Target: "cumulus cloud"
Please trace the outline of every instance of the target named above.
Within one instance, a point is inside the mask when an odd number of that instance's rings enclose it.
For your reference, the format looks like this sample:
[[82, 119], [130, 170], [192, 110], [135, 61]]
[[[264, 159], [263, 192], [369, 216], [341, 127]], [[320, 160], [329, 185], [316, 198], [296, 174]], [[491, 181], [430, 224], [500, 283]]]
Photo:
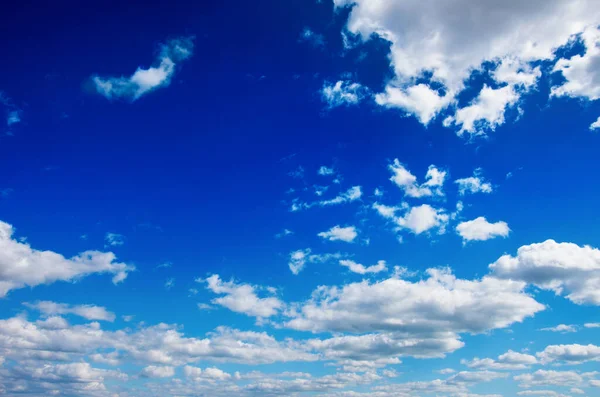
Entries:
[[340, 80], [335, 83], [326, 82], [321, 89], [322, 100], [327, 104], [329, 108], [333, 108], [341, 106], [345, 106], [356, 105], [368, 95], [366, 89], [359, 84], [354, 82]]
[[196, 382], [205, 381], [222, 381], [230, 379], [232, 377], [231, 374], [225, 372], [219, 369], [214, 367], [210, 367], [203, 370], [201, 368], [189, 366], [185, 366], [183, 369], [186, 377]]
[[[580, 95], [593, 93], [594, 84], [576, 85], [581, 81], [593, 82], [594, 60], [597, 48], [591, 46], [596, 40], [595, 26], [600, 18], [600, 12], [592, 0], [573, 2], [566, 0], [523, 2], [516, 1], [472, 4], [464, 0], [452, 0], [440, 4], [430, 1], [379, 2], [374, 0], [334, 0], [336, 7], [352, 6], [346, 26], [347, 32], [366, 40], [376, 35], [390, 42], [390, 63], [395, 75], [382, 92], [375, 95], [378, 105], [398, 108], [417, 117], [420, 122], [427, 124], [446, 108], [457, 107], [453, 119], [460, 128], [460, 133], [480, 133], [483, 127], [493, 128], [503, 123], [505, 109], [518, 105], [524, 93], [534, 87], [540, 74], [539, 70], [532, 67], [535, 62], [554, 59], [557, 48], [568, 43], [572, 36], [582, 32], [588, 51], [582, 60], [576, 59], [558, 61], [556, 70], [562, 71], [569, 84], [556, 89], [557, 94], [564, 92]], [[494, 86], [484, 87], [472, 103], [462, 108], [457, 99], [474, 70], [487, 75], [494, 81]]]
[[520, 387], [530, 388], [536, 386], [576, 386], [581, 385], [583, 381], [583, 376], [573, 371], [538, 370], [532, 373], [531, 373], [514, 376], [513, 379], [520, 383]]
[[500, 221], [493, 223], [488, 222], [485, 217], [479, 217], [470, 221], [461, 222], [456, 228], [457, 233], [462, 237], [464, 242], [471, 241], [483, 241], [497, 237], [507, 237], [510, 231], [507, 222]]
[[160, 324], [152, 326], [141, 326], [133, 330], [129, 328], [113, 331], [103, 330], [98, 323], [71, 325], [64, 321], [48, 326], [48, 322], [31, 322], [21, 316], [7, 319], [0, 320], [0, 349], [7, 359], [23, 362], [30, 357], [59, 357], [63, 360], [108, 351], [115, 351], [121, 358], [142, 363], [146, 365], [179, 366], [203, 360], [251, 364], [262, 364], [278, 362], [305, 361], [314, 361], [319, 357], [307, 351], [291, 341], [279, 341], [264, 332], [242, 331], [221, 326], [203, 338], [186, 337], [177, 325]]
[[170, 40], [161, 46], [159, 54], [152, 67], [146, 69], [139, 67], [130, 77], [101, 77], [97, 75], [92, 76], [92, 81], [97, 92], [108, 99], [125, 99], [133, 101], [138, 99], [142, 96], [159, 88], [168, 86], [170, 84], [178, 63], [192, 56], [193, 50], [193, 37], [183, 37]]
[[422, 205], [410, 208], [403, 216], [394, 219], [400, 228], [407, 229], [417, 235], [432, 229], [437, 229], [440, 234], [445, 232], [445, 227], [449, 219], [448, 215], [444, 211], [443, 209], [437, 209], [427, 204]]
[[337, 225], [327, 231], [318, 233], [318, 236], [324, 239], [331, 241], [336, 241], [353, 242], [358, 235], [355, 226], [341, 227]]
[[224, 295], [211, 301], [213, 304], [220, 305], [236, 312], [259, 318], [267, 318], [277, 314], [284, 306], [283, 302], [274, 296], [270, 296], [262, 298], [257, 295], [257, 290], [262, 288], [247, 284], [238, 284], [233, 281], [225, 282], [220, 279], [219, 275], [213, 275], [203, 280], [198, 280], [207, 284], [207, 288], [214, 293]]
[[285, 324], [287, 327], [300, 330], [315, 331], [364, 333], [377, 331], [418, 333], [416, 334], [443, 332], [459, 333], [463, 332], [480, 333], [491, 329], [504, 328], [516, 322], [520, 322], [545, 308], [524, 292], [525, 283], [486, 277], [479, 280], [465, 280], [456, 278], [449, 270], [429, 269], [427, 272], [428, 278], [415, 282], [392, 278], [372, 283], [366, 280], [359, 283], [351, 283], [339, 288], [323, 286], [314, 291], [312, 298], [286, 314], [291, 317]]
[[491, 184], [485, 180], [482, 176], [482, 172], [481, 168], [475, 169], [472, 177], [468, 177], [455, 180], [455, 183], [458, 185], [459, 193], [462, 196], [467, 194], [482, 193], [491, 193], [493, 189]]
[[430, 165], [425, 176], [425, 182], [421, 184], [417, 183], [417, 178], [402, 164], [400, 163], [398, 159], [394, 159], [393, 163], [388, 166], [388, 168], [392, 173], [391, 181], [403, 190], [406, 196], [416, 198], [431, 196], [443, 196], [442, 187], [446, 178], [447, 172], [439, 169], [434, 165]]
[[339, 260], [340, 265], [347, 267], [350, 271], [359, 274], [377, 273], [382, 272], [387, 270], [387, 266], [385, 261], [381, 260], [377, 262], [377, 264], [369, 266], [368, 267], [351, 260]]
[[39, 301], [32, 303], [22, 303], [27, 307], [38, 311], [47, 316], [73, 314], [84, 318], [88, 320], [100, 320], [112, 322], [114, 321], [116, 317], [114, 313], [108, 311], [106, 308], [93, 305], [71, 305], [62, 303], [58, 303], [50, 301]]
[[4, 297], [9, 291], [27, 286], [32, 287], [42, 284], [48, 284], [58, 281], [74, 281], [92, 274], [108, 273], [113, 275], [113, 283], [118, 283], [124, 280], [130, 271], [134, 270], [133, 266], [117, 262], [114, 254], [110, 252], [86, 251], [68, 259], [57, 253], [50, 251], [42, 251], [34, 249], [28, 244], [13, 238], [14, 229], [10, 224], [0, 221], [0, 297]]
[[600, 347], [592, 344], [586, 345], [572, 344], [570, 345], [551, 345], [546, 347], [544, 351], [537, 353], [538, 357], [543, 364], [558, 362], [570, 364], [579, 364], [590, 361], [600, 361]]
[[600, 30], [595, 26], [590, 26], [581, 33], [580, 37], [582, 42], [585, 47], [585, 53], [582, 55], [575, 55], [568, 59], [559, 59], [556, 64], [553, 71], [562, 73], [565, 79], [564, 83], [558, 86], [552, 87], [552, 95], [557, 96], [579, 97], [591, 100], [597, 100], [600, 96]]
[[600, 250], [587, 246], [582, 247], [572, 243], [558, 243], [553, 240], [546, 240], [545, 242], [523, 246], [518, 249], [516, 256], [504, 255], [489, 266], [494, 277], [506, 279], [519, 280], [553, 292], [558, 295], [565, 295], [567, 299], [577, 304], [587, 304], [600, 305], [600, 291], [597, 287], [600, 283]]

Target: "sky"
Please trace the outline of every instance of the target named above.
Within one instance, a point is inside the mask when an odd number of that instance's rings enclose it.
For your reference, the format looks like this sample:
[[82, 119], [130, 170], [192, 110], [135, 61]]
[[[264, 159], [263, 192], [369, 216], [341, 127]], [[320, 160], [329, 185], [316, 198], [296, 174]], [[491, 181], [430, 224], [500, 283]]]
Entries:
[[600, 112], [600, 3], [593, 0], [470, 1], [464, 0], [268, 0], [257, 2], [86, 3], [61, 1], [47, 4], [13, 2], [0, 13], [0, 49], [4, 55], [0, 84], [0, 396], [139, 397], [319, 396], [326, 397], [593, 397], [600, 394], [600, 236], [598, 231]]

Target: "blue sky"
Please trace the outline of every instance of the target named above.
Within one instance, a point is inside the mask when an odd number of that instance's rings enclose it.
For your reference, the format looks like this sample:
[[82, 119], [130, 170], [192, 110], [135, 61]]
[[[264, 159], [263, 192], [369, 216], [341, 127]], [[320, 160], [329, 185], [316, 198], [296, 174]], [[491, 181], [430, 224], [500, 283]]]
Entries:
[[0, 75], [0, 371], [0, 394], [10, 396], [150, 397], [155, 396], [494, 397], [533, 396], [543, 397], [596, 396], [600, 387], [600, 312], [600, 239], [597, 234], [600, 108], [600, 7], [594, 1], [494, 1], [479, 5], [465, 0], [433, 1], [325, 0], [143, 5], [57, 3], [50, 6], [11, 5], [0, 17], [1, 49], [7, 56]]

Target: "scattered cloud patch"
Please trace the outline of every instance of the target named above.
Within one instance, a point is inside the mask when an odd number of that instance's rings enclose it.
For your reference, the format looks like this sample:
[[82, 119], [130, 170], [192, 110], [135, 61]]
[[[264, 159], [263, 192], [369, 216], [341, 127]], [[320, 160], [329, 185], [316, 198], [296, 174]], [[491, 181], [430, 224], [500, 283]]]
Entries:
[[433, 165], [430, 165], [426, 174], [424, 184], [417, 184], [417, 179], [404, 165], [400, 163], [398, 159], [394, 159], [393, 163], [388, 166], [388, 168], [393, 174], [390, 180], [404, 191], [405, 196], [416, 198], [432, 196], [443, 196], [442, 187], [448, 172], [440, 170]]
[[114, 254], [110, 252], [86, 251], [68, 259], [57, 253], [50, 251], [42, 251], [34, 249], [27, 243], [13, 239], [14, 228], [10, 224], [0, 221], [0, 297], [4, 297], [9, 291], [27, 286], [32, 287], [42, 284], [48, 284], [58, 281], [75, 281], [89, 275], [107, 273], [113, 275], [113, 283], [117, 284], [125, 279], [129, 273], [135, 269], [133, 266], [117, 262]]
[[333, 84], [325, 82], [321, 90], [321, 97], [330, 109], [337, 107], [344, 106], [356, 105], [366, 97], [368, 93], [366, 88], [355, 82], [340, 80]]
[[106, 308], [93, 305], [71, 305], [63, 303], [58, 303], [50, 301], [36, 301], [38, 302], [30, 303], [26, 302], [22, 304], [30, 309], [37, 310], [45, 316], [51, 316], [72, 314], [90, 320], [99, 320], [113, 322], [116, 317], [114, 313], [108, 311]]
[[299, 274], [303, 270], [307, 263], [324, 263], [329, 261], [333, 259], [338, 259], [342, 256], [338, 253], [332, 254], [312, 254], [310, 248], [301, 250], [297, 250], [290, 253], [289, 258], [288, 266], [291, 271], [295, 275]]
[[560, 324], [558, 325], [553, 327], [541, 328], [542, 331], [554, 332], [565, 333], [572, 333], [577, 332], [577, 327], [573, 325]]
[[351, 260], [340, 260], [339, 263], [343, 266], [348, 268], [351, 272], [359, 274], [367, 274], [371, 273], [373, 274], [382, 272], [387, 270], [387, 266], [385, 261], [381, 260], [377, 262], [377, 264], [369, 266], [368, 267]]
[[318, 233], [318, 236], [324, 239], [331, 241], [342, 241], [350, 243], [354, 241], [358, 234], [354, 226], [342, 227], [336, 225], [327, 231]]
[[170, 85], [177, 66], [181, 62], [191, 57], [193, 53], [193, 37], [183, 37], [170, 40], [161, 46], [159, 54], [152, 67], [146, 69], [139, 67], [130, 77], [101, 77], [96, 75], [91, 78], [97, 92], [108, 99], [123, 99], [134, 101], [138, 99], [142, 96], [156, 90], [156, 89]]
[[472, 177], [463, 178], [455, 180], [455, 182], [458, 186], [460, 196], [463, 196], [467, 194], [482, 193], [491, 193], [493, 189], [491, 183], [487, 182], [482, 176], [482, 172], [481, 168], [476, 168]]
[[125, 244], [125, 236], [121, 234], [108, 232], [105, 235], [105, 245], [114, 247], [115, 246], [121, 246]]

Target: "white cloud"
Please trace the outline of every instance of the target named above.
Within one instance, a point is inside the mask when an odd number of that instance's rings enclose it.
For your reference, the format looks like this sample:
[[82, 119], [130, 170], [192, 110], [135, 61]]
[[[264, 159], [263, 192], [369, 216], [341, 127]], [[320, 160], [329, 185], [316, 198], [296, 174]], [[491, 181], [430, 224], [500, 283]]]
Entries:
[[600, 117], [598, 117], [598, 119], [590, 125], [589, 129], [592, 131], [594, 131], [600, 128]]
[[387, 270], [387, 266], [385, 261], [381, 260], [377, 262], [377, 264], [366, 267], [363, 265], [351, 260], [339, 260], [340, 265], [347, 267], [352, 272], [360, 274], [377, 273]]
[[22, 115], [23, 111], [15, 104], [11, 98], [2, 91], [0, 91], [0, 104], [2, 104], [5, 109], [6, 119], [6, 126], [10, 128], [12, 126], [21, 122], [22, 120]]
[[284, 229], [281, 233], [277, 233], [275, 236], [275, 238], [281, 238], [295, 234], [294, 233], [294, 232], [288, 229]]
[[559, 96], [579, 97], [591, 100], [597, 100], [600, 96], [600, 30], [595, 26], [590, 26], [581, 35], [581, 39], [585, 47], [585, 55], [575, 55], [569, 59], [559, 59], [554, 68], [555, 73], [557, 71], [561, 72], [566, 81], [559, 86], [552, 87], [552, 95]]
[[530, 388], [536, 386], [579, 386], [583, 381], [583, 377], [575, 371], [566, 371], [538, 370], [533, 373], [520, 375], [512, 377], [517, 381], [520, 382], [520, 387]]
[[232, 376], [228, 373], [214, 367], [210, 367], [203, 370], [201, 368], [189, 366], [185, 366], [183, 369], [185, 376], [196, 382], [205, 381], [222, 381], [230, 379]]
[[437, 209], [427, 204], [422, 205], [410, 208], [403, 216], [396, 219], [397, 224], [402, 228], [408, 229], [412, 232], [417, 235], [435, 228], [441, 233], [445, 233], [445, 227], [449, 219], [442, 209]]
[[346, 191], [341, 193], [337, 196], [331, 199], [318, 201], [310, 203], [307, 203], [295, 201], [292, 204], [290, 211], [294, 212], [310, 208], [314, 206], [326, 207], [331, 206], [338, 205], [358, 200], [362, 197], [362, 193], [361, 186], [353, 186]]
[[335, 171], [333, 167], [321, 166], [318, 171], [318, 175], [325, 176], [334, 175], [335, 173]]
[[143, 377], [154, 378], [166, 378], [174, 376], [175, 371], [174, 367], [170, 366], [157, 366], [151, 365], [153, 366], [148, 366], [143, 369], [141, 374]]
[[105, 273], [113, 274], [113, 283], [119, 283], [127, 277], [128, 272], [133, 271], [134, 267], [123, 263], [115, 262], [116, 256], [110, 252], [86, 251], [68, 259], [57, 253], [50, 251], [41, 251], [34, 249], [28, 244], [12, 238], [14, 230], [11, 224], [0, 221], [0, 297], [4, 297], [9, 291], [27, 286], [33, 287], [42, 284], [48, 284], [57, 281], [74, 281], [89, 275]]
[[[465, 83], [474, 71], [489, 75], [500, 86], [484, 90], [476, 100], [461, 113], [459, 108], [455, 118], [459, 118], [462, 131], [478, 131], [476, 120], [484, 122], [489, 127], [501, 124], [504, 118], [503, 113], [507, 106], [515, 106], [526, 91], [534, 86], [540, 71], [531, 67], [532, 63], [541, 60], [549, 60], [555, 57], [554, 50], [567, 43], [572, 36], [597, 23], [600, 19], [600, 11], [593, 0], [572, 1], [566, 0], [550, 0], [487, 2], [472, 3], [467, 0], [454, 0], [442, 2], [414, 0], [395, 2], [383, 2], [376, 0], [334, 0], [336, 7], [353, 6], [346, 26], [348, 32], [359, 35], [364, 41], [376, 35], [390, 42], [390, 63], [396, 76], [387, 83], [384, 92], [376, 95], [376, 102], [382, 106], [399, 108], [417, 117], [423, 124], [427, 124], [443, 110], [456, 103], [456, 98], [465, 88]], [[568, 65], [577, 70], [566, 78], [573, 81], [580, 76], [589, 77], [591, 67], [574, 68], [575, 60]], [[482, 66], [487, 61], [489, 66]]]
[[159, 88], [167, 86], [170, 84], [178, 63], [190, 57], [193, 52], [193, 37], [180, 37], [182, 38], [173, 39], [162, 45], [160, 53], [153, 66], [147, 69], [140, 67], [129, 77], [109, 77], [105, 78], [97, 75], [93, 76], [92, 80], [98, 93], [109, 99], [115, 99], [122, 98], [134, 101], [138, 99], [142, 96]]
[[500, 278], [518, 280], [533, 284], [542, 289], [554, 291], [557, 295], [566, 294], [566, 298], [577, 304], [587, 304], [600, 305], [600, 291], [597, 287], [600, 283], [600, 250], [587, 246], [581, 247], [572, 243], [558, 243], [553, 240], [548, 240], [544, 242], [523, 246], [518, 249], [516, 256], [504, 255], [489, 266], [494, 276]]
[[394, 159], [393, 163], [388, 166], [389, 169], [393, 174], [390, 180], [403, 190], [406, 196], [416, 198], [431, 196], [443, 196], [442, 186], [443, 186], [446, 176], [446, 171], [442, 171], [433, 165], [430, 165], [426, 174], [424, 184], [417, 184], [417, 179], [405, 166], [400, 163], [398, 159]]
[[540, 330], [545, 331], [553, 332], [568, 333], [577, 332], [577, 327], [573, 325], [559, 324], [559, 325], [552, 327], [543, 328]]
[[483, 241], [497, 237], [507, 237], [510, 231], [510, 230], [506, 222], [500, 221], [493, 223], [488, 222], [485, 217], [479, 217], [473, 220], [462, 222], [455, 228], [464, 241]]
[[297, 275], [301, 271], [302, 271], [307, 263], [324, 263], [330, 260], [335, 259], [339, 259], [341, 255], [337, 253], [335, 254], [312, 254], [309, 248], [302, 250], [297, 250], [290, 253], [290, 257], [288, 265], [293, 274]]
[[542, 363], [545, 364], [559, 362], [570, 364], [578, 364], [590, 361], [600, 361], [600, 347], [592, 344], [586, 345], [573, 344], [569, 345], [551, 345], [546, 347], [544, 351], [537, 353], [537, 355]]
[[116, 317], [114, 313], [108, 311], [106, 308], [93, 305], [71, 305], [62, 303], [58, 303], [50, 301], [38, 301], [34, 303], [22, 303], [27, 307], [38, 311], [47, 316], [63, 315], [68, 314], [73, 314], [84, 318], [88, 320], [100, 320], [112, 322], [114, 321]]
[[359, 84], [354, 82], [341, 80], [333, 84], [326, 82], [321, 89], [322, 100], [331, 108], [342, 106], [357, 105], [367, 94], [366, 89]]
[[584, 326], [586, 328], [600, 328], [600, 323], [585, 323]]
[[105, 245], [108, 246], [121, 246], [125, 244], [125, 236], [115, 233], [107, 232], [105, 236]]
[[262, 298], [258, 297], [256, 291], [261, 288], [248, 284], [237, 284], [233, 281], [226, 282], [222, 281], [218, 275], [213, 275], [204, 280], [197, 280], [207, 283], [207, 288], [217, 294], [224, 294], [225, 296], [213, 299], [211, 303], [223, 306], [235, 312], [242, 313], [251, 316], [261, 318], [266, 318], [275, 315], [283, 308], [284, 304], [277, 297], [273, 296]]
[[148, 327], [140, 326], [135, 329], [127, 328], [113, 331], [103, 330], [98, 322], [80, 325], [70, 325], [65, 321], [49, 326], [47, 322], [30, 322], [21, 316], [0, 320], [0, 349], [6, 358], [20, 362], [32, 357], [58, 357], [63, 360], [109, 351], [116, 351], [119, 357], [147, 365], [178, 366], [204, 360], [252, 364], [298, 361], [315, 361], [318, 357], [302, 348], [294, 341], [279, 341], [264, 332], [241, 331], [221, 326], [203, 338], [186, 337], [181, 331], [181, 327], [162, 323]]
[[460, 195], [464, 195], [468, 193], [491, 193], [493, 189], [491, 184], [484, 179], [481, 175], [482, 171], [480, 168], [475, 169], [472, 177], [463, 178], [455, 180], [455, 182], [458, 186]]
[[392, 278], [372, 283], [365, 281], [345, 285], [341, 288], [321, 286], [315, 291], [311, 299], [301, 304], [298, 309], [287, 313], [291, 318], [285, 326], [295, 329], [313, 331], [342, 332], [352, 332], [393, 331], [419, 334], [444, 332], [455, 333], [468, 332], [477, 333], [492, 329], [508, 327], [512, 323], [522, 321], [545, 308], [524, 292], [525, 283], [486, 277], [480, 280], [468, 280], [458, 279], [447, 270], [428, 269], [428, 278], [414, 283], [396, 278]]
[[324, 239], [331, 241], [336, 241], [353, 242], [358, 235], [355, 226], [341, 227], [337, 225], [327, 231], [318, 233], [318, 236]]
[[516, 370], [527, 369], [532, 365], [537, 364], [537, 360], [535, 356], [516, 352], [509, 350], [509, 351], [499, 356], [496, 360], [488, 358], [480, 359], [475, 357], [472, 361], [463, 360], [460, 362], [470, 368], [481, 369], [504, 370]]

